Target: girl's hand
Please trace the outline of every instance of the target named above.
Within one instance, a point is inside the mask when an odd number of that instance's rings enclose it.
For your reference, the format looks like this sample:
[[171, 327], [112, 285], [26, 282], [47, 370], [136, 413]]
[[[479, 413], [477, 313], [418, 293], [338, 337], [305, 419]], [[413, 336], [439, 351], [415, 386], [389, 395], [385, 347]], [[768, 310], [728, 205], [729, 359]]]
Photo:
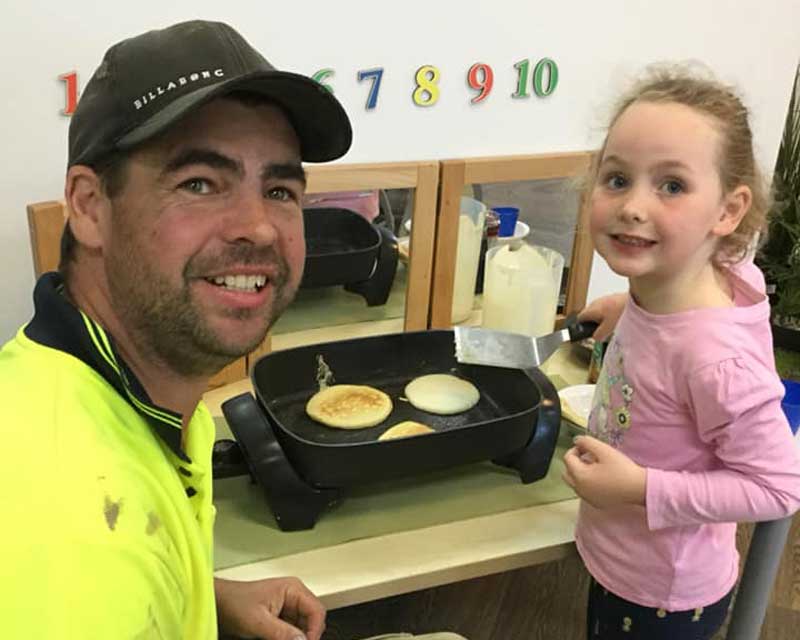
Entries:
[[646, 469], [640, 466], [620, 451], [593, 437], [580, 436], [574, 439], [575, 446], [568, 450], [564, 457], [566, 469], [562, 476], [564, 480], [580, 497], [593, 506], [600, 509], [627, 504], [644, 505], [646, 494]]
[[598, 341], [602, 341], [608, 338], [614, 330], [628, 300], [628, 293], [619, 293], [604, 296], [595, 300], [581, 311], [578, 314], [578, 321], [584, 321], [586, 320], [598, 322], [599, 326], [593, 334], [593, 338]]

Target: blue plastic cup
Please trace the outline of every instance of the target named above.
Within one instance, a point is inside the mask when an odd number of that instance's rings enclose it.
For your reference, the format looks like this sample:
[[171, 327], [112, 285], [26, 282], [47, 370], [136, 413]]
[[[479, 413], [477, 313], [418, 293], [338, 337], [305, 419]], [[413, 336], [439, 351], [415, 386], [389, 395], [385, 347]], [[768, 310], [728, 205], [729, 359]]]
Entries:
[[800, 382], [789, 380], [782, 380], [786, 393], [781, 405], [788, 420], [792, 433], [796, 434], [800, 425]]
[[500, 222], [498, 233], [498, 237], [510, 237], [514, 235], [519, 213], [519, 208], [515, 207], [494, 207], [493, 210], [498, 217]]

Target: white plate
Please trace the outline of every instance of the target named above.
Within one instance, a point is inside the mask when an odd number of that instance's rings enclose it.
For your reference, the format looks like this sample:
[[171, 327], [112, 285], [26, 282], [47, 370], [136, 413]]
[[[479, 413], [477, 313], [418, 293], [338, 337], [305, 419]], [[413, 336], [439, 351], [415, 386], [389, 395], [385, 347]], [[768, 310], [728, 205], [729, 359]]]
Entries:
[[568, 420], [574, 424], [583, 428], [587, 428], [589, 415], [591, 410], [596, 385], [592, 384], [585, 384], [581, 385], [574, 385], [563, 389], [558, 392], [562, 405], [562, 417]]

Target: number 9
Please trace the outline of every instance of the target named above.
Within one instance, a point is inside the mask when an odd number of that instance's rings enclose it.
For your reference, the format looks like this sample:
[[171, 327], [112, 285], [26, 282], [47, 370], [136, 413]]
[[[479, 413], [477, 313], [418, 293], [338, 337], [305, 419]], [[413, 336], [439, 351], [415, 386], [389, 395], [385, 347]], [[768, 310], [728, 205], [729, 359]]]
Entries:
[[482, 63], [475, 63], [470, 68], [468, 72], [467, 79], [469, 87], [480, 92], [478, 94], [469, 101], [474, 104], [482, 102], [491, 93], [493, 86], [493, 73], [492, 69], [488, 64]]

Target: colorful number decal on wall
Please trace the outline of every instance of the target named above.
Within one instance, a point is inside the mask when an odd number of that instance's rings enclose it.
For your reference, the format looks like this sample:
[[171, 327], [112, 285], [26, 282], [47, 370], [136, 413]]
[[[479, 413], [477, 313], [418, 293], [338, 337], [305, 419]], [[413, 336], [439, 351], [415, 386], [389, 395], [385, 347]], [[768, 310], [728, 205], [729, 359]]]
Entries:
[[518, 62], [513, 65], [518, 72], [518, 77], [517, 90], [510, 96], [513, 98], [526, 98], [530, 96], [527, 90], [527, 86], [529, 73], [529, 60], [525, 59]]
[[357, 73], [357, 78], [359, 82], [369, 78], [372, 79], [372, 82], [366, 103], [366, 109], [370, 110], [376, 107], [379, 92], [384, 68], [374, 68], [376, 69], [362, 70]]
[[317, 82], [323, 87], [331, 93], [335, 93], [334, 92], [333, 88], [324, 81], [335, 73], [333, 69], [321, 69], [315, 73], [312, 77], [313, 80]]
[[59, 80], [65, 82], [66, 95], [65, 106], [62, 112], [63, 115], [70, 116], [73, 114], [76, 108], [78, 99], [77, 80], [77, 73], [73, 71], [59, 76]]
[[[532, 83], [534, 92], [538, 97], [545, 97], [551, 95], [555, 89], [558, 83], [558, 68], [556, 62], [549, 58], [543, 58], [538, 61], [534, 68], [533, 79]], [[528, 90], [528, 82], [530, 62], [527, 58], [514, 64], [514, 68], [518, 70], [518, 81], [516, 91], [512, 94], [511, 98], [526, 98], [530, 97]], [[546, 73], [547, 75], [547, 85], [545, 88], [544, 79]]]
[[[542, 58], [536, 65], [534, 69], [533, 82], [533, 89], [537, 96], [542, 97], [546, 97], [553, 93], [558, 83], [558, 67], [554, 60], [547, 58]], [[545, 73], [547, 73], [547, 88], [544, 87], [543, 80]]]
[[416, 105], [425, 107], [434, 105], [439, 100], [440, 91], [437, 85], [440, 75], [439, 69], [431, 65], [425, 65], [417, 70], [415, 75], [416, 87], [412, 95], [413, 100]]
[[[541, 58], [533, 67], [529, 59], [520, 60], [513, 65], [517, 72], [517, 83], [515, 92], [511, 94], [512, 98], [530, 98], [531, 92], [541, 99], [553, 94], [559, 84], [559, 71], [557, 63], [552, 58]], [[415, 88], [412, 94], [413, 101], [417, 106], [426, 107], [432, 106], [438, 102], [441, 90], [438, 85], [441, 75], [439, 68], [433, 65], [424, 65], [415, 72]], [[467, 85], [476, 94], [470, 98], [470, 104], [478, 104], [489, 98], [494, 86], [494, 71], [488, 63], [476, 62], [467, 70]], [[376, 110], [384, 72], [383, 66], [357, 71], [357, 82], [371, 81], [365, 105], [366, 110]], [[70, 117], [75, 111], [79, 97], [78, 73], [74, 71], [57, 76], [59, 80], [65, 83], [65, 103], [61, 113]], [[323, 68], [313, 74], [312, 79], [329, 92], [334, 94], [334, 90], [329, 81], [336, 72], [331, 68]]]
[[470, 100], [471, 103], [476, 104], [481, 102], [486, 99], [492, 90], [493, 86], [494, 76], [492, 69], [488, 64], [482, 63], [475, 63], [470, 68], [467, 75], [468, 86], [479, 93]]

